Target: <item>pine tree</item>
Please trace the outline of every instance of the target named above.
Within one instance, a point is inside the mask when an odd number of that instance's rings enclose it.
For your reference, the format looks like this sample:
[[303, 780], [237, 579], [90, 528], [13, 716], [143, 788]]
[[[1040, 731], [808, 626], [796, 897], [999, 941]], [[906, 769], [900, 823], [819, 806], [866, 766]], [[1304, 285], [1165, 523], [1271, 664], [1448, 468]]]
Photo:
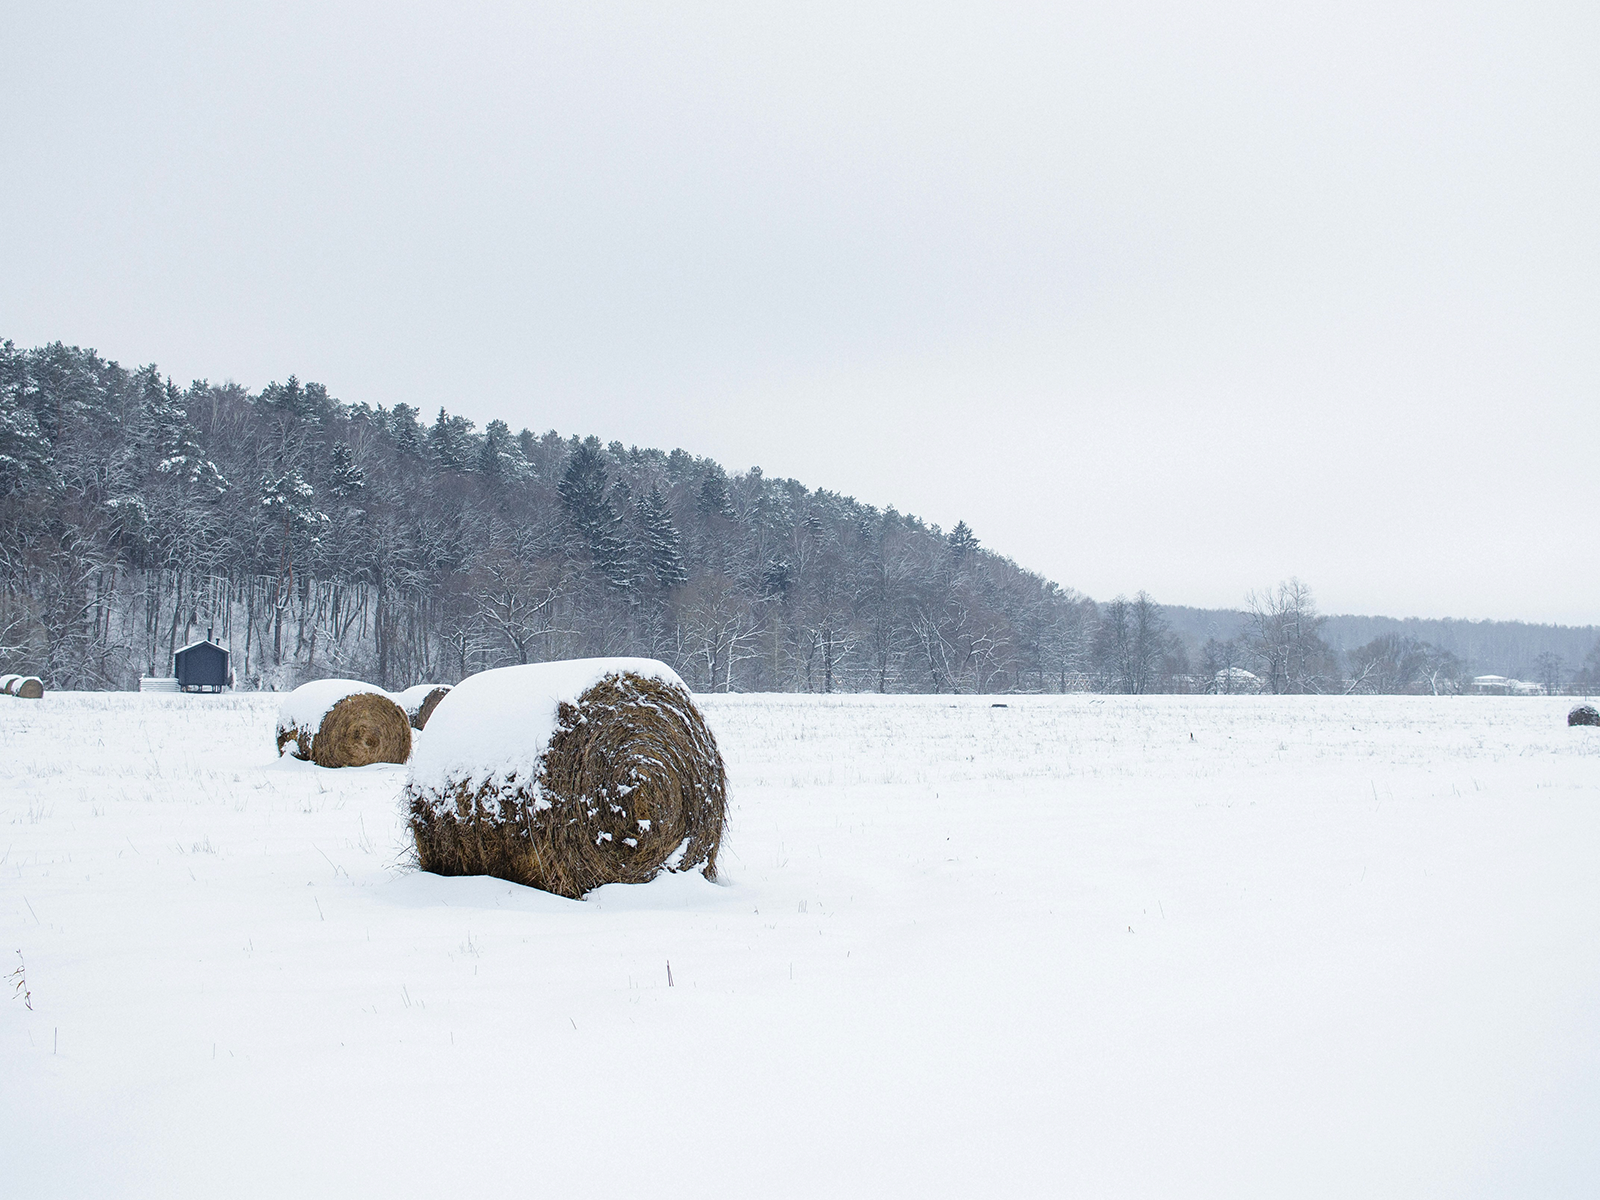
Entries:
[[948, 536], [948, 543], [953, 556], [959, 561], [969, 553], [977, 549], [979, 545], [979, 541], [964, 521], [958, 521], [957, 525]]
[[10, 389], [0, 391], [0, 497], [16, 493], [25, 493], [50, 480], [51, 448], [40, 429], [34, 413], [18, 404]]
[[735, 515], [728, 490], [726, 474], [720, 466], [714, 466], [703, 476], [697, 503], [697, 510], [703, 519], [718, 518], [733, 519]]
[[282, 474], [265, 477], [262, 482], [262, 507], [268, 510], [282, 524], [286, 541], [296, 532], [309, 534], [313, 539], [330, 518], [315, 507], [315, 490], [297, 470], [290, 470]]
[[591, 437], [580, 444], [573, 453], [557, 490], [564, 507], [588, 548], [596, 570], [614, 591], [632, 590], [634, 579], [627, 542], [621, 535], [620, 520], [610, 500], [609, 472], [597, 439]]
[[636, 503], [638, 522], [642, 533], [644, 558], [650, 574], [664, 591], [683, 585], [687, 578], [687, 573], [681, 551], [681, 538], [672, 521], [670, 509], [657, 486]]
[[478, 461], [478, 472], [490, 486], [496, 487], [504, 482], [506, 475], [506, 462], [511, 441], [509, 427], [504, 421], [494, 420], [486, 427], [483, 444], [480, 450]]
[[419, 410], [403, 403], [396, 403], [391, 411], [388, 424], [397, 448], [403, 456], [414, 459], [420, 459], [423, 454], [423, 436], [418, 420]]
[[355, 463], [353, 449], [345, 442], [339, 442], [333, 447], [329, 479], [329, 490], [334, 497], [343, 500], [350, 499], [365, 487], [365, 471]]
[[188, 420], [181, 396], [170, 380], [162, 382], [152, 368], [144, 374], [140, 420], [140, 448], [158, 473], [180, 483], [219, 495], [228, 489], [228, 482], [198, 443], [198, 433]]
[[463, 472], [467, 466], [468, 442], [471, 437], [473, 422], [461, 417], [451, 417], [442, 405], [436, 421], [429, 431], [428, 438], [429, 449], [436, 463], [443, 469]]
[[609, 474], [596, 439], [592, 438], [579, 444], [569, 459], [562, 479], [557, 488], [558, 494], [568, 515], [585, 537], [591, 537], [594, 531], [609, 524], [615, 516], [608, 502]]
[[302, 386], [293, 374], [284, 384], [270, 383], [261, 393], [260, 404], [268, 411], [278, 415], [289, 424], [320, 425], [326, 409], [332, 407], [324, 385], [312, 383]]

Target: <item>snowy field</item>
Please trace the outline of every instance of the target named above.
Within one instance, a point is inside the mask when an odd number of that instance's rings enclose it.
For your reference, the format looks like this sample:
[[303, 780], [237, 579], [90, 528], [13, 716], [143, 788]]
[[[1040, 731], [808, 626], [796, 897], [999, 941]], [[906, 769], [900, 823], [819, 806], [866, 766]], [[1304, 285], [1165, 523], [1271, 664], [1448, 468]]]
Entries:
[[445, 880], [405, 870], [399, 766], [329, 771], [275, 757], [274, 698], [50, 694], [42, 702], [0, 701], [0, 970], [24, 964], [32, 1004], [0, 994], [0, 1180], [17, 1197], [552, 1196], [1595, 1197], [1600, 1187], [1600, 730], [1566, 728], [1567, 699], [1072, 697], [1029, 698], [710, 696], [703, 703], [728, 760], [733, 806], [721, 887], [683, 875], [570, 902], [487, 879]]

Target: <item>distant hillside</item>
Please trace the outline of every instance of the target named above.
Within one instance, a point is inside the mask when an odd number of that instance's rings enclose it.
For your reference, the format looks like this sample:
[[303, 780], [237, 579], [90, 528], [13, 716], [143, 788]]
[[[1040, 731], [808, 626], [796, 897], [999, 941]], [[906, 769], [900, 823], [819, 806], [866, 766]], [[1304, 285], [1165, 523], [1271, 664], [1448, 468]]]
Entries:
[[[1600, 625], [1569, 626], [1512, 621], [1400, 618], [1341, 614], [1328, 616], [1321, 633], [1331, 648], [1343, 654], [1364, 645], [1382, 634], [1396, 633], [1433, 644], [1459, 657], [1471, 674], [1499, 674], [1528, 680], [1538, 676], [1534, 661], [1543, 652], [1558, 654], [1568, 674], [1579, 670], [1600, 641]], [[1242, 611], [1168, 605], [1163, 608], [1171, 627], [1194, 656], [1209, 637], [1224, 641], [1244, 632], [1246, 617]]]

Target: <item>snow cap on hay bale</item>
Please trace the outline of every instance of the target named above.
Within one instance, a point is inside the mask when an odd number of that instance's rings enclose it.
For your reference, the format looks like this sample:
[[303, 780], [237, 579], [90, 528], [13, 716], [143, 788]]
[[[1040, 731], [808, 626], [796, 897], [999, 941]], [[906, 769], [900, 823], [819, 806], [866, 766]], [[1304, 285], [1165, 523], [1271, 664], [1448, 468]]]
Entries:
[[460, 683], [439, 706], [413, 761], [405, 794], [420, 868], [441, 875], [490, 875], [576, 899], [606, 883], [645, 883], [663, 870], [684, 871], [700, 867], [707, 878], [715, 878], [716, 858], [726, 821], [726, 775], [715, 741], [683, 681], [667, 666], [650, 659], [604, 658], [511, 667], [483, 672]]
[[434, 710], [442, 699], [452, 690], [450, 685], [424, 683], [393, 694], [394, 699], [406, 713], [412, 728], [420, 731], [424, 729]]
[[40, 699], [44, 696], [44, 686], [41, 679], [36, 676], [17, 677], [11, 686], [11, 694], [21, 698]]
[[1600, 726], [1600, 711], [1593, 706], [1585, 704], [1573, 708], [1568, 715], [1567, 722], [1569, 726]]
[[402, 708], [387, 693], [371, 685], [353, 680], [331, 679], [306, 683], [289, 694], [280, 708], [276, 733], [278, 751], [326, 767], [363, 766], [378, 762], [405, 763], [411, 752], [411, 727]]

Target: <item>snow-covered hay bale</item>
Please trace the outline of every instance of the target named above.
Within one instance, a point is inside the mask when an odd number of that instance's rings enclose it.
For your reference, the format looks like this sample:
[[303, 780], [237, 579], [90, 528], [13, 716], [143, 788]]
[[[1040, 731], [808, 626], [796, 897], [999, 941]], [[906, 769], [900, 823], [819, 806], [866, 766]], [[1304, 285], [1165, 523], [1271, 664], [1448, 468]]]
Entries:
[[288, 694], [280, 709], [276, 734], [278, 751], [326, 767], [363, 766], [378, 762], [405, 763], [411, 752], [411, 726], [405, 713], [390, 695], [371, 685], [352, 680], [334, 679], [308, 683]]
[[1600, 711], [1594, 706], [1585, 704], [1573, 708], [1568, 715], [1567, 722], [1569, 726], [1600, 726]]
[[420, 867], [440, 875], [490, 875], [576, 899], [606, 883], [645, 883], [663, 870], [700, 869], [712, 879], [726, 820], [726, 775], [715, 741], [683, 681], [664, 664], [649, 659], [613, 658], [518, 666], [483, 672], [460, 683], [436, 710], [412, 766], [405, 795]]
[[435, 708], [452, 689], [449, 685], [437, 684], [420, 684], [393, 695], [396, 701], [406, 713], [412, 728], [419, 731], [424, 729]]
[[44, 694], [44, 686], [41, 679], [36, 676], [19, 676], [11, 686], [11, 694], [21, 698], [36, 699], [42, 698]]
[[15, 674], [0, 675], [0, 694], [13, 694], [13, 689], [16, 684], [23, 676]]

